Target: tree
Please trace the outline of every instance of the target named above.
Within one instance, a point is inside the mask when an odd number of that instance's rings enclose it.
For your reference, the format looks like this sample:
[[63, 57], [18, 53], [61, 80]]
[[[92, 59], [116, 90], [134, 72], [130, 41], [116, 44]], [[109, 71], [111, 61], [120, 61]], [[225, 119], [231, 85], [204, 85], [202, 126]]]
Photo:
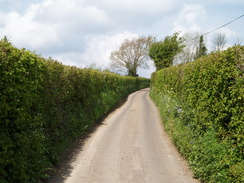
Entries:
[[132, 40], [125, 39], [123, 43], [121, 45], [118, 50], [112, 52], [110, 58], [112, 62], [111, 62], [110, 66], [115, 72], [120, 73], [127, 73], [127, 75], [135, 77], [138, 76], [137, 71], [138, 68], [141, 68], [148, 69], [148, 65], [147, 62], [149, 59], [148, 53], [150, 44], [152, 43], [152, 37], [150, 36], [146, 37], [142, 36], [141, 37], [132, 39]]
[[180, 52], [181, 52], [185, 45], [183, 43], [184, 39], [181, 37], [179, 37], [179, 32], [177, 32], [172, 35], [174, 36], [168, 36], [162, 41], [153, 41], [155, 42], [151, 44], [149, 51], [149, 55], [151, 59], [155, 62], [156, 69], [159, 70], [169, 66], [173, 65], [174, 57]]
[[215, 51], [219, 51], [223, 50], [225, 45], [227, 42], [227, 40], [225, 34], [220, 33], [216, 33], [218, 34], [215, 34], [213, 41], [213, 46]]
[[204, 42], [203, 35], [201, 35], [199, 41], [199, 45], [196, 50], [196, 58], [195, 56], [196, 59], [206, 55], [207, 53], [207, 47], [206, 47]]
[[235, 40], [234, 45], [235, 46], [239, 45], [240, 47], [242, 44], [242, 40], [238, 35]]
[[185, 47], [182, 50], [182, 51], [175, 56], [175, 61], [178, 63], [185, 63], [194, 61], [196, 57], [196, 52], [199, 44], [200, 34], [201, 33], [195, 32], [193, 33], [186, 33], [182, 36], [183, 38]]

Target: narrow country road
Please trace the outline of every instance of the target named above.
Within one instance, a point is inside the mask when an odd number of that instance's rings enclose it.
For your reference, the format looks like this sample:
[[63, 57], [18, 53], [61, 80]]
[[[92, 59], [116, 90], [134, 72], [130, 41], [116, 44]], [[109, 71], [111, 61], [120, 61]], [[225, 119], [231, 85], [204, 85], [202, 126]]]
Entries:
[[108, 116], [103, 123], [91, 136], [85, 143], [81, 150], [70, 164], [71, 170], [68, 176], [65, 178], [64, 183], [150, 183], [197, 183], [198, 181], [194, 179], [191, 172], [188, 168], [186, 161], [182, 159], [173, 146], [168, 137], [163, 130], [158, 112], [155, 106], [149, 97], [149, 89], [144, 89], [130, 95], [127, 102]]

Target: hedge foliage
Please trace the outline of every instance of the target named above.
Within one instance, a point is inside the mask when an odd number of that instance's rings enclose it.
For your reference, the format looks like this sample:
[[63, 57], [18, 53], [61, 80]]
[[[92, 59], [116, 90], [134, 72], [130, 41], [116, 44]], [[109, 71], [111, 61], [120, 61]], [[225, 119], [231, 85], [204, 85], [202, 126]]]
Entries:
[[51, 59], [44, 59], [25, 49], [18, 49], [14, 47], [6, 40], [1, 40], [0, 43], [0, 183], [35, 182], [46, 176], [46, 171], [50, 169], [58, 160], [59, 155], [68, 147], [68, 144], [75, 140], [78, 136], [85, 133], [130, 93], [139, 89], [144, 88], [149, 86], [150, 80], [141, 78], [123, 77], [111, 73], [101, 72], [89, 69], [79, 69], [75, 67], [65, 66], [58, 62]]
[[170, 134], [174, 142], [181, 152], [188, 160], [196, 176], [203, 182], [244, 182], [244, 121], [244, 47], [236, 46], [222, 52], [212, 53], [191, 63], [176, 66], [161, 70], [153, 74], [151, 86], [151, 96], [158, 106], [161, 114], [166, 131]]

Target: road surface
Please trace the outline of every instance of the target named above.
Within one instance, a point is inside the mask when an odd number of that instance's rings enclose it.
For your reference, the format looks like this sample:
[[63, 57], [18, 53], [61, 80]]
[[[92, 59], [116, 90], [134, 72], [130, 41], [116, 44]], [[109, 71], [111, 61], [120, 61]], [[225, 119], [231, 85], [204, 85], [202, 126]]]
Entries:
[[178, 153], [163, 130], [158, 112], [155, 106], [149, 97], [149, 89], [144, 89], [130, 95], [126, 103], [112, 113], [104, 120], [102, 125], [88, 138], [81, 150], [73, 159], [70, 165], [70, 174], [62, 181], [65, 183], [197, 183], [188, 167], [186, 162]]

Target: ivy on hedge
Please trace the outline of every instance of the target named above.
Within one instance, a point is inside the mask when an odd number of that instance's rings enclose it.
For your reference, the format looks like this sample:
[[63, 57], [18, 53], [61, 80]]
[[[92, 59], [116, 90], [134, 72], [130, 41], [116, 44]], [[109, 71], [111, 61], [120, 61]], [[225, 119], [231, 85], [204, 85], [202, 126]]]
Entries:
[[55, 60], [42, 58], [29, 51], [15, 48], [6, 39], [0, 41], [0, 183], [23, 182], [36, 182], [41, 178], [46, 178], [46, 171], [50, 169], [58, 160], [59, 155], [68, 147], [68, 144], [75, 140], [78, 136], [86, 132], [120, 102], [124, 98], [130, 93], [142, 88], [148, 87], [150, 83], [150, 79], [141, 78], [123, 77], [111, 73], [101, 72], [89, 69], [79, 69], [75, 67], [65, 66]]
[[244, 182], [244, 155], [243, 151], [244, 147], [244, 81], [244, 47], [236, 46], [222, 52], [212, 53], [191, 63], [176, 66], [161, 70], [153, 74], [151, 86], [151, 96], [159, 107], [167, 130], [171, 134], [174, 141], [183, 155], [188, 159], [196, 175], [204, 182]]

